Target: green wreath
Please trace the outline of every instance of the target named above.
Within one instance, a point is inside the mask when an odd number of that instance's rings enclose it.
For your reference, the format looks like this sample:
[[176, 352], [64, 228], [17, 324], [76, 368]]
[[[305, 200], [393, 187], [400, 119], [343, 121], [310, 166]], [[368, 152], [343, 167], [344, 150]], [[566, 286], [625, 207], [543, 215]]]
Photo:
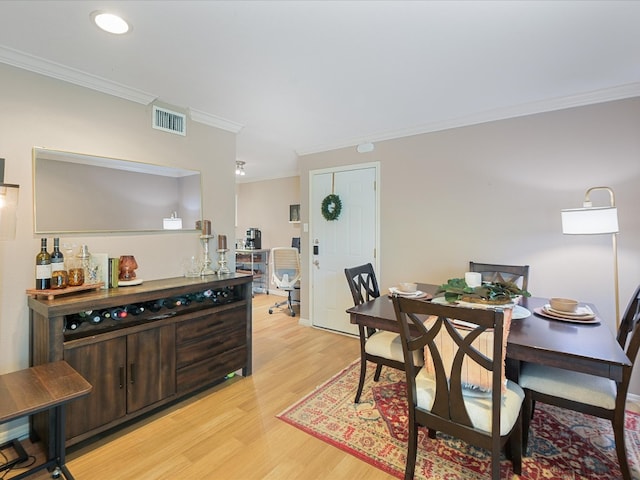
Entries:
[[338, 219], [341, 212], [342, 207], [342, 203], [338, 195], [334, 194], [330, 194], [326, 196], [322, 202], [321, 209], [322, 214], [324, 218], [328, 221], [332, 221]]

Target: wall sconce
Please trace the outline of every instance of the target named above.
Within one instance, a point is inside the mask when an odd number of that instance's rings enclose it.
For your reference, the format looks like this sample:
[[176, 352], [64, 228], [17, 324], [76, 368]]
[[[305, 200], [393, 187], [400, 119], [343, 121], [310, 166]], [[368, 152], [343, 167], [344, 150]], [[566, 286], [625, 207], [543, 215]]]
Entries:
[[15, 239], [17, 218], [16, 216], [18, 200], [19, 185], [4, 183], [4, 173], [5, 159], [0, 157], [0, 240], [11, 240]]
[[[591, 187], [586, 191], [583, 206], [583, 208], [569, 209], [564, 209], [561, 211], [563, 234], [583, 235], [596, 234], [612, 234], [614, 269], [614, 283], [616, 318], [616, 330], [619, 326], [620, 321], [619, 302], [618, 268], [617, 251], [617, 233], [619, 232], [617, 210], [615, 203], [614, 191], [608, 187]], [[592, 191], [604, 190], [608, 192], [610, 197], [610, 205], [602, 207], [593, 207], [589, 197]]]
[[11, 240], [15, 239], [17, 217], [16, 216], [18, 200], [19, 185], [13, 184], [0, 183], [0, 240]]
[[236, 167], [235, 174], [240, 176], [244, 176], [245, 175], [245, 171], [244, 168], [245, 162], [243, 161], [236, 161]]

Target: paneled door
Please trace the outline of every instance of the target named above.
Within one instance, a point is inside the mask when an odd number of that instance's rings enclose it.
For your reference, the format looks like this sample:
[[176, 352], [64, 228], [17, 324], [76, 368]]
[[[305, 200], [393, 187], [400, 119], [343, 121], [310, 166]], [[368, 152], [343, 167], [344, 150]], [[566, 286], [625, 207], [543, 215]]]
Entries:
[[[375, 164], [357, 165], [342, 169], [317, 171], [312, 172], [310, 208], [311, 272], [311, 322], [314, 326], [351, 334], [357, 334], [357, 326], [350, 324], [349, 317], [344, 311], [354, 304], [344, 274], [345, 268], [371, 262], [377, 270], [376, 250], [379, 236], [378, 227], [378, 199], [377, 186], [379, 165]], [[321, 206], [324, 199], [332, 193], [337, 194], [341, 202], [341, 213], [336, 220], [328, 220], [323, 216]]]

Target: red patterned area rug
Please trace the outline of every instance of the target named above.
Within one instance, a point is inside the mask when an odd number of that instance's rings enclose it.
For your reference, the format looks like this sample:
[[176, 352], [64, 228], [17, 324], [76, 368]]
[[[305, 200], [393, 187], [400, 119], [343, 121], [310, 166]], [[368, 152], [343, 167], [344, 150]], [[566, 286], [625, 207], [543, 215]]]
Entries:
[[[404, 372], [384, 368], [379, 382], [373, 382], [374, 367], [370, 365], [360, 404], [353, 403], [359, 375], [359, 363], [355, 362], [333, 377], [304, 398], [278, 415], [280, 419], [399, 478], [403, 478], [406, 454], [407, 416], [405, 393]], [[610, 479], [621, 478], [611, 426], [608, 421], [538, 403], [531, 426], [528, 454], [523, 460], [523, 471], [520, 478], [527, 480], [563, 480]], [[415, 479], [480, 480], [490, 477], [490, 455], [485, 451], [440, 433], [435, 441], [427, 437], [425, 429], [419, 433], [419, 448], [415, 475]], [[627, 411], [626, 422], [626, 443], [633, 477], [640, 480], [640, 415]], [[510, 479], [514, 476], [510, 460], [502, 459], [501, 478]]]

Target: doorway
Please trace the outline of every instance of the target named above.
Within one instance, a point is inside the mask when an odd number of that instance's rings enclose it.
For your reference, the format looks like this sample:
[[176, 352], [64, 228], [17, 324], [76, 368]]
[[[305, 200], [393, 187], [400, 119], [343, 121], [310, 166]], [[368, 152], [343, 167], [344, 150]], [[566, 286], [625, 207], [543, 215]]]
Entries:
[[[312, 171], [310, 185], [310, 231], [311, 253], [310, 278], [311, 322], [313, 326], [350, 334], [357, 335], [358, 331], [357, 326], [351, 324], [346, 309], [354, 304], [344, 274], [345, 268], [372, 262], [377, 272], [379, 259], [377, 257], [379, 238], [379, 163], [369, 163], [339, 168]], [[341, 207], [339, 216], [334, 220], [327, 220], [323, 214], [321, 206], [330, 193], [338, 196]]]

